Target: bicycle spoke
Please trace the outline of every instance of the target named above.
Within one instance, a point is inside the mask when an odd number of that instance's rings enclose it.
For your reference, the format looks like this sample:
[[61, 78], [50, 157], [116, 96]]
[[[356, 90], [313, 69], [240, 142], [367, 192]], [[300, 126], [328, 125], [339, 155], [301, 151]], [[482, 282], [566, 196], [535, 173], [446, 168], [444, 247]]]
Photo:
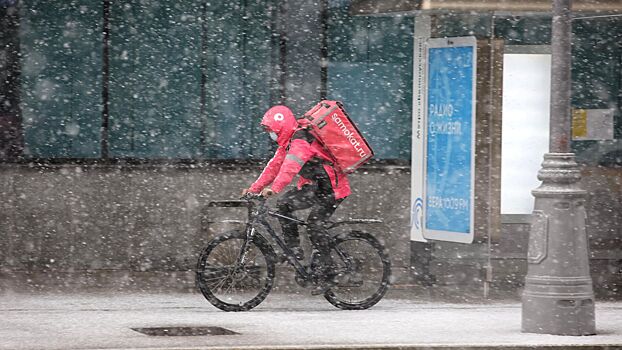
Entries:
[[213, 288], [209, 288], [217, 291], [220, 290], [225, 283], [229, 277], [228, 276], [224, 278], [219, 282], [217, 282], [215, 286]]
[[220, 276], [216, 277], [206, 278], [201, 279], [205, 282], [207, 282], [215, 280], [222, 280], [223, 278], [227, 278], [227, 276]]
[[353, 233], [347, 239], [340, 241], [333, 252], [333, 259], [337, 266], [335, 271], [340, 273], [336, 279], [336, 284], [325, 297], [336, 306], [347, 309], [366, 308], [376, 303], [383, 296], [387, 289], [388, 273], [384, 266], [388, 266], [380, 247], [378, 243], [371, 244], [376, 241], [368, 235]]
[[[247, 308], [248, 303], [255, 300], [262, 301], [271, 286], [271, 278], [268, 272], [268, 262], [265, 257], [265, 253], [252, 241], [246, 243], [246, 251], [242, 255], [242, 250], [246, 241], [245, 234], [239, 234], [230, 236], [223, 236], [220, 242], [214, 245], [207, 251], [199, 279], [199, 287], [204, 294], [213, 304], [226, 310]], [[244, 264], [239, 264], [241, 256], [244, 255]]]
[[228, 287], [227, 290], [224, 291], [225, 294], [227, 294], [235, 284], [235, 281], [232, 277], [231, 282]]

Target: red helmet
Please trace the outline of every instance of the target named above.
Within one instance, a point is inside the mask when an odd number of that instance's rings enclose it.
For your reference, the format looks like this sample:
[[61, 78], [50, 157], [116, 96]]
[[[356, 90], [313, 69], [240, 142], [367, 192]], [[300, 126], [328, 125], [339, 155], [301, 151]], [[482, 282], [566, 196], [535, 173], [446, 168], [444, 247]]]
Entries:
[[286, 146], [297, 127], [298, 123], [293, 113], [288, 107], [282, 105], [278, 105], [270, 108], [264, 115], [260, 124], [269, 132], [274, 132], [277, 136], [277, 143], [281, 146]]

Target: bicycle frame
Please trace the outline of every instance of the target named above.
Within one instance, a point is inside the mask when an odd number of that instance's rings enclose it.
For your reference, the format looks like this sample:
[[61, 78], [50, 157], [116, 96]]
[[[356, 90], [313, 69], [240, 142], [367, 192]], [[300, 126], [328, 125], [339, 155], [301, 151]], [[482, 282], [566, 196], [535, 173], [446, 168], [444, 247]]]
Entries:
[[[205, 208], [218, 207], [227, 207], [231, 208], [238, 207], [246, 207], [248, 211], [248, 220], [245, 227], [246, 239], [243, 244], [238, 259], [238, 266], [242, 266], [246, 256], [248, 243], [257, 234], [257, 227], [261, 226], [277, 244], [285, 254], [289, 262], [300, 275], [307, 279], [311, 277], [305, 266], [295, 258], [295, 254], [287, 245], [284, 240], [272, 227], [266, 219], [267, 215], [284, 219], [294, 222], [299, 225], [306, 226], [307, 222], [292, 217], [286, 216], [274, 211], [269, 210], [264, 199], [258, 205], [252, 200], [235, 200], [215, 201], [209, 202]], [[382, 223], [382, 220], [374, 219], [352, 219], [343, 221], [333, 222], [326, 228], [329, 230], [342, 225], [353, 224], [367, 224]], [[203, 211], [202, 224], [202, 228], [206, 231], [207, 224], [212, 223], [208, 218], [207, 212]], [[341, 250], [336, 249], [337, 253], [344, 262], [348, 263], [348, 258]]]
[[[303, 221], [288, 213], [284, 215], [269, 207], [264, 199], [247, 196], [242, 200], [214, 201], [201, 208], [201, 228], [212, 237], [199, 256], [195, 278], [199, 290], [211, 304], [224, 311], [247, 311], [259, 305], [268, 295], [275, 283], [277, 263], [288, 262], [295, 270], [294, 281], [302, 288], [314, 288], [312, 295], [323, 294], [324, 298], [337, 308], [348, 310], [360, 310], [370, 308], [383, 298], [390, 284], [391, 261], [381, 242], [370, 233], [349, 226], [338, 232], [329, 232], [331, 261], [323, 265], [315, 248], [309, 260], [300, 261], [296, 259], [295, 249], [287, 247], [286, 237], [278, 232], [273, 216], [288, 223], [310, 227], [311, 223]], [[210, 222], [208, 215], [211, 207], [248, 209], [248, 217], [235, 213]], [[332, 229], [341, 225], [379, 223], [383, 221], [375, 219], [351, 219], [343, 221], [324, 222], [324, 229]], [[212, 230], [206, 225], [212, 223], [236, 223], [234, 230]], [[278, 259], [275, 250], [282, 255], [284, 259]]]
[[267, 220], [265, 214], [294, 222], [299, 225], [306, 226], [307, 222], [295, 218], [289, 217], [273, 211], [268, 210], [265, 200], [257, 206], [253, 205], [253, 210], [251, 210], [248, 224], [246, 229], [247, 235], [247, 241], [251, 239], [255, 233], [255, 227], [260, 224], [270, 236], [277, 244], [284, 253], [290, 263], [300, 275], [306, 279], [310, 277], [305, 266], [304, 266], [295, 258], [295, 254], [287, 245], [282, 237], [275, 231]]

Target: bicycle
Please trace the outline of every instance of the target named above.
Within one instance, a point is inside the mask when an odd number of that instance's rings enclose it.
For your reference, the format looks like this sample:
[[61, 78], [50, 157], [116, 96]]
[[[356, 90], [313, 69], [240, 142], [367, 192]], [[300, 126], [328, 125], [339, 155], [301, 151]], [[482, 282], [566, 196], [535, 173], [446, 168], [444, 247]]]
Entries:
[[[248, 217], [244, 230], [236, 230], [217, 236], [208, 243], [199, 256], [196, 272], [196, 284], [203, 296], [214, 306], [225, 311], [247, 311], [259, 305], [268, 295], [274, 284], [276, 263], [278, 259], [273, 246], [260, 232], [261, 227], [279, 247], [288, 262], [296, 271], [295, 281], [302, 287], [316, 286], [319, 282], [314, 270], [318, 264], [317, 250], [312, 253], [309, 264], [305, 265], [295, 257], [294, 253], [274, 230], [266, 218], [270, 216], [284, 218], [304, 227], [307, 223], [294, 217], [285, 216], [271, 210], [263, 197], [246, 195], [242, 200], [214, 201], [208, 203], [207, 207], [247, 207]], [[389, 257], [381, 243], [371, 234], [356, 230], [352, 230], [344, 234], [335, 235], [331, 233], [332, 280], [334, 284], [323, 293], [324, 298], [337, 308], [348, 310], [360, 310], [369, 308], [379, 302], [388, 290], [391, 268]], [[351, 224], [370, 224], [383, 222], [376, 219], [352, 219], [347, 221], [333, 222], [327, 227], [329, 231], [339, 226]]]

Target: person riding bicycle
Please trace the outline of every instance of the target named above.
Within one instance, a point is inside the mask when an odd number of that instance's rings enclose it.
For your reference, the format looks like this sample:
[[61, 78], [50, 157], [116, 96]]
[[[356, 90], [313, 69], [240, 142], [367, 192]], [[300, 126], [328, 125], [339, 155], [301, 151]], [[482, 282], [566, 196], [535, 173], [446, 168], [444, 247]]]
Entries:
[[[278, 145], [277, 150], [258, 178], [243, 194], [249, 192], [268, 197], [281, 192], [299, 174], [296, 188], [287, 191], [277, 202], [278, 212], [282, 215], [291, 217], [293, 211], [311, 208], [307, 221], [310, 240], [319, 255], [318, 281], [321, 289], [327, 288], [331, 282], [330, 274], [332, 262], [330, 255], [330, 236], [325, 226], [329, 219], [343, 200], [352, 192], [346, 174], [334, 166], [327, 151], [317, 139], [295, 118], [289, 107], [278, 105], [270, 108], [264, 115], [261, 122], [263, 128]], [[297, 259], [302, 260], [304, 256], [301, 248], [297, 224], [285, 219], [279, 219], [286, 243], [295, 253]]]

